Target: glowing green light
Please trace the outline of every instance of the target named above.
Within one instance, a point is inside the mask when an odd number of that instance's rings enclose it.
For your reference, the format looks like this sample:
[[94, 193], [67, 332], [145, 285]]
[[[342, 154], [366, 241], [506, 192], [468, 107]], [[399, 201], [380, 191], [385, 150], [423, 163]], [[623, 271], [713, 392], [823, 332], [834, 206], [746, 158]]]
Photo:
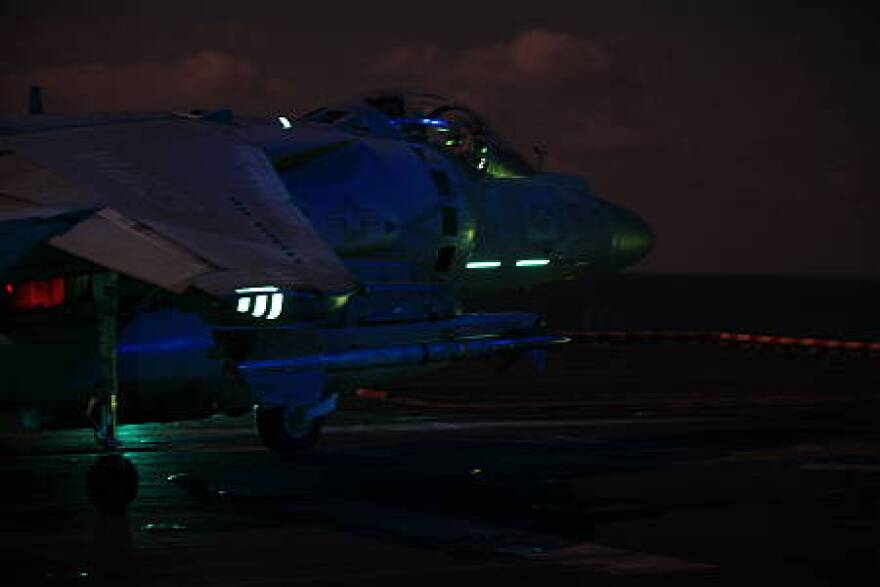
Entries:
[[550, 259], [526, 259], [522, 260], [517, 260], [515, 264], [516, 267], [525, 267], [544, 266], [550, 264]]
[[344, 294], [332, 297], [331, 300], [331, 304], [333, 309], [339, 309], [345, 306], [352, 294]]
[[241, 294], [258, 293], [267, 293], [278, 292], [280, 288], [273, 286], [261, 286], [257, 287], [240, 288], [235, 290], [235, 293]]
[[523, 178], [523, 176], [514, 172], [500, 164], [499, 165], [496, 161], [487, 168], [487, 172], [490, 177], [497, 179]]
[[255, 317], [262, 317], [266, 312], [268, 308], [268, 295], [257, 295], [256, 298], [252, 315]]
[[446, 146], [453, 146], [458, 142], [454, 139], [449, 139], [444, 142], [445, 147]]
[[284, 297], [284, 293], [274, 293], [271, 298], [271, 305], [270, 309], [269, 314], [264, 317], [270, 320], [277, 319], [281, 315], [283, 307]]
[[277, 319], [282, 313], [285, 295], [280, 292], [278, 287], [272, 286], [259, 286], [254, 287], [235, 289], [236, 293], [241, 294], [238, 299], [236, 308], [239, 313], [248, 313], [257, 318], [264, 317], [269, 320]]
[[488, 147], [484, 146], [482, 148], [481, 146], [480, 152], [481, 154], [485, 154], [489, 151]]
[[497, 268], [501, 266], [501, 261], [474, 261], [466, 263], [466, 269], [493, 269]]

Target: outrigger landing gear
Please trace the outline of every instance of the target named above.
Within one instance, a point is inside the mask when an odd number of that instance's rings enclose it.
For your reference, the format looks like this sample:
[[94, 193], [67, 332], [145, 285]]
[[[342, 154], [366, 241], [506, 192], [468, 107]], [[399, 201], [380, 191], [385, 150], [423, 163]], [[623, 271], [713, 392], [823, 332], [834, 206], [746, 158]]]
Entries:
[[116, 434], [117, 424], [118, 400], [115, 394], [111, 394], [109, 400], [107, 401], [94, 397], [90, 399], [87, 411], [93, 422], [93, 430], [96, 443], [102, 450], [110, 452], [119, 450], [122, 446]]
[[96, 350], [99, 377], [98, 396], [91, 401], [89, 408], [91, 412], [99, 411], [94, 419], [96, 440], [101, 448], [112, 451], [118, 449], [120, 444], [116, 436], [118, 420], [117, 332], [118, 298], [118, 275], [114, 273], [103, 273], [92, 276], [92, 293], [95, 306], [97, 327]]
[[100, 508], [112, 511], [123, 510], [137, 495], [138, 475], [134, 464], [120, 453], [121, 445], [117, 437], [118, 415], [117, 338], [118, 292], [118, 275], [114, 273], [103, 273], [92, 276], [92, 292], [96, 310], [97, 326], [97, 354], [99, 377], [99, 395], [90, 401], [89, 412], [93, 417], [95, 437], [98, 444], [105, 453], [99, 456], [87, 475], [89, 495]]
[[132, 461], [118, 452], [110, 452], [99, 455], [87, 472], [87, 487], [89, 496], [95, 505], [105, 512], [122, 513], [137, 496], [139, 477], [137, 470]]

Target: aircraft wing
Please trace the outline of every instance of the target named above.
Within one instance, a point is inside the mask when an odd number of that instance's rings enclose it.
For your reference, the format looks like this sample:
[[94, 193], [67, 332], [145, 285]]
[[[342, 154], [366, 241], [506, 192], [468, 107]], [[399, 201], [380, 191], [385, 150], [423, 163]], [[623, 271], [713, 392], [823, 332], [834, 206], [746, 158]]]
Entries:
[[336, 294], [354, 288], [354, 280], [337, 255], [319, 236], [295, 204], [262, 151], [240, 139], [234, 125], [171, 117], [54, 129], [0, 136], [0, 249], [0, 270], [41, 241], [97, 264], [178, 293], [193, 287], [221, 297], [240, 287], [271, 284], [286, 289], [303, 289]]

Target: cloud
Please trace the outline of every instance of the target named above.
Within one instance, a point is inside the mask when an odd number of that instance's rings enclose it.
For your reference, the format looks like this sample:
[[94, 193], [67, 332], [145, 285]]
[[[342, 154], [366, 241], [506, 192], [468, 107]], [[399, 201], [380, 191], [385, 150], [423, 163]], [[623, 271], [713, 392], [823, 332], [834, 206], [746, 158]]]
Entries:
[[374, 64], [372, 70], [376, 75], [405, 83], [447, 87], [470, 94], [513, 87], [520, 88], [530, 86], [562, 83], [574, 77], [595, 77], [607, 72], [612, 65], [611, 55], [601, 41], [543, 29], [533, 29], [522, 32], [511, 40], [454, 52], [444, 51], [433, 45], [398, 47]]
[[527, 29], [506, 40], [457, 50], [444, 50], [435, 45], [416, 45], [396, 47], [373, 63], [371, 69], [374, 79], [386, 87], [416, 88], [454, 96], [487, 115], [503, 133], [517, 135], [512, 138], [523, 148], [530, 149], [529, 144], [545, 142], [548, 129], [552, 129], [557, 157], [578, 156], [590, 151], [627, 149], [644, 144], [646, 130], [637, 128], [645, 120], [633, 120], [632, 112], [645, 112], [638, 104], [646, 94], [645, 84], [639, 78], [641, 70], [636, 63], [623, 59], [623, 42], [619, 37], [578, 35], [543, 29]]
[[288, 80], [263, 76], [259, 68], [252, 63], [225, 52], [204, 50], [170, 62], [148, 62], [114, 65], [99, 62], [35, 69], [20, 73], [3, 75], [0, 82], [4, 88], [20, 88], [20, 96], [4, 95], [3, 110], [20, 112], [25, 102], [27, 87], [34, 84], [44, 87], [47, 110], [59, 112], [126, 110], [188, 109], [198, 107], [212, 107], [253, 104], [258, 106], [288, 99], [294, 93], [292, 84]]
[[656, 140], [635, 128], [615, 121], [605, 120], [595, 116], [581, 115], [574, 118], [568, 126], [571, 130], [568, 134], [568, 139], [564, 146], [569, 150], [580, 153], [600, 152], [604, 153], [624, 149], [628, 149], [638, 146], [643, 148], [649, 144], [653, 147]]
[[503, 44], [490, 49], [476, 52], [481, 57], [502, 67], [510, 64], [512, 74], [534, 81], [554, 76], [562, 77], [568, 74], [593, 74], [607, 71], [611, 65], [610, 55], [599, 43], [567, 34], [538, 29], [524, 32], [507, 45]]

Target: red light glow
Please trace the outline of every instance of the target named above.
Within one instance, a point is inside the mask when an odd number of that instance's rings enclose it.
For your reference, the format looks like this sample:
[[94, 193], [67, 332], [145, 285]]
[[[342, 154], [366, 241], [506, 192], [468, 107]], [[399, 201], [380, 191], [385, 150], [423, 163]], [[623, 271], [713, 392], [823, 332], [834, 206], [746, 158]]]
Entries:
[[8, 283], [5, 290], [13, 296], [12, 303], [15, 308], [24, 310], [37, 309], [43, 309], [55, 307], [63, 303], [66, 297], [65, 278], [54, 278], [48, 280], [25, 282], [14, 288]]

